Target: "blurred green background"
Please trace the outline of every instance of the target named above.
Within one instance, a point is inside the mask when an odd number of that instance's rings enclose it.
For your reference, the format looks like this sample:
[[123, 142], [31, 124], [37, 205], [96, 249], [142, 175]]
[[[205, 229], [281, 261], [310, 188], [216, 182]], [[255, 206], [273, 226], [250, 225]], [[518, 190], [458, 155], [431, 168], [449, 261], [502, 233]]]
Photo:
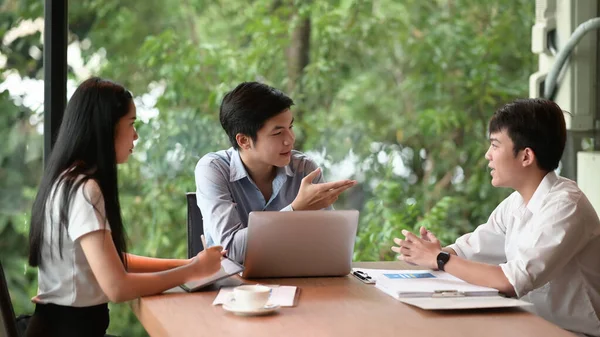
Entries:
[[[311, 154], [323, 168], [327, 179], [354, 178], [361, 184], [345, 193], [335, 208], [361, 210], [354, 260], [362, 261], [395, 259], [389, 248], [401, 230], [427, 225], [446, 244], [486, 220], [491, 211], [511, 191], [492, 188], [484, 154], [487, 148], [487, 121], [496, 108], [510, 100], [528, 95], [528, 75], [534, 71], [534, 56], [530, 51], [530, 32], [534, 19], [534, 1], [526, 0], [403, 0], [78, 0], [69, 3], [69, 94], [86, 77], [97, 74], [124, 84], [134, 93], [138, 107], [140, 140], [130, 161], [119, 168], [121, 205], [132, 252], [157, 257], [186, 257], [186, 221], [185, 192], [195, 190], [193, 173], [196, 162], [204, 153], [229, 147], [218, 121], [218, 107], [223, 94], [241, 81], [260, 80], [283, 90], [295, 100], [297, 149]], [[10, 291], [17, 314], [33, 312], [30, 300], [37, 288], [36, 270], [26, 266], [28, 225], [31, 206], [42, 173], [43, 87], [42, 54], [43, 0], [0, 0], [0, 256], [8, 277]], [[125, 336], [146, 336], [127, 304], [111, 305], [110, 333]]]

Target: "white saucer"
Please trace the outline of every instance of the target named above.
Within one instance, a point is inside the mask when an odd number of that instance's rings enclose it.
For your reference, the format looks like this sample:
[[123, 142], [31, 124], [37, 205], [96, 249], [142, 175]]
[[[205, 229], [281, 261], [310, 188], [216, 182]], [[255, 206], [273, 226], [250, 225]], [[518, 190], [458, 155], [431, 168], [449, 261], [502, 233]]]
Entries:
[[261, 308], [255, 309], [238, 308], [232, 303], [224, 303], [222, 306], [224, 310], [232, 313], [239, 316], [256, 316], [267, 315], [275, 312], [280, 306], [276, 304], [274, 305], [268, 305]]

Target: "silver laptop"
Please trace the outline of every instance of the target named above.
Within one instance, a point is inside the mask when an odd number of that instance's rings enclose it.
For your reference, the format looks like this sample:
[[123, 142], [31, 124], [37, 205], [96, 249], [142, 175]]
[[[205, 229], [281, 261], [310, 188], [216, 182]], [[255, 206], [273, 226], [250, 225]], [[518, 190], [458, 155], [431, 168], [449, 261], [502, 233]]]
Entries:
[[249, 213], [247, 240], [244, 267], [242, 278], [339, 276], [347, 275], [350, 271], [355, 240], [357, 231], [359, 214], [358, 210], [346, 210], [338, 211], [318, 210], [320, 211], [260, 212], [253, 212]]

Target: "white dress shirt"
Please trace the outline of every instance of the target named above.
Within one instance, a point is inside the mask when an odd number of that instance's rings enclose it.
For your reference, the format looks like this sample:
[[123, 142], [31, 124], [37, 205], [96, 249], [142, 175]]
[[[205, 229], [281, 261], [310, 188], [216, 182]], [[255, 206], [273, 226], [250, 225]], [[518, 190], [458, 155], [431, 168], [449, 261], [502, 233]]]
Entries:
[[495, 209], [486, 223], [481, 225], [473, 232], [458, 238], [455, 244], [449, 246], [461, 257], [471, 260], [499, 265], [507, 278], [513, 286], [518, 297], [533, 303], [532, 311], [544, 318], [570, 331], [591, 336], [600, 336], [600, 219], [587, 198], [574, 182], [550, 172], [545, 176], [526, 206], [519, 192], [514, 192]]

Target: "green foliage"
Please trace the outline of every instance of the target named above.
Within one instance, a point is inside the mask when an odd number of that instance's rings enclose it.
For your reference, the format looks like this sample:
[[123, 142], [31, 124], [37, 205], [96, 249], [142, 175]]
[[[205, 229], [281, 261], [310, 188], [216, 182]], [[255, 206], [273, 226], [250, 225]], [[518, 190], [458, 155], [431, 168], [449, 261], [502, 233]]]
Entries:
[[[138, 129], [140, 138], [130, 162], [118, 168], [122, 209], [133, 253], [163, 257], [186, 257], [185, 192], [195, 190], [193, 171], [197, 160], [207, 152], [229, 147], [217, 119], [218, 107], [224, 93], [243, 80], [259, 80], [285, 90], [294, 98], [299, 149], [323, 154], [326, 173], [334, 171], [339, 163], [355, 155], [356, 161], [348, 160], [351, 174], [361, 185], [348, 191], [335, 208], [360, 208], [361, 216], [354, 260], [394, 260], [390, 247], [403, 228], [415, 232], [423, 225], [432, 230], [446, 245], [484, 220], [509, 191], [492, 188], [486, 167], [487, 121], [496, 107], [514, 98], [526, 96], [528, 77], [534, 66], [528, 38], [535, 8], [530, 0], [499, 1], [457, 0], [360, 0], [280, 1], [186, 0], [176, 3], [157, 0], [86, 0], [69, 2], [70, 40], [80, 42], [85, 63], [98, 54], [105, 57], [99, 74], [125, 84], [137, 97], [158, 87], [162, 92], [155, 106], [160, 113], [155, 117], [144, 118]], [[29, 299], [36, 293], [35, 271], [25, 267], [29, 213], [41, 173], [42, 138], [35, 129], [39, 116], [5, 92], [0, 93], [0, 139], [4, 145], [0, 151], [0, 255], [8, 274], [10, 291], [18, 313], [33, 311]], [[0, 45], [0, 51], [7, 59], [2, 79], [10, 72], [39, 79], [41, 62], [29, 54], [31, 47], [42, 49], [39, 33]], [[0, 2], [0, 39], [25, 19], [42, 17], [41, 1]], [[310, 42], [308, 62], [298, 78], [291, 70], [290, 46], [296, 28], [306, 19], [310, 20]], [[127, 304], [111, 305], [111, 333], [126, 336], [141, 336], [143, 331]]]
[[[517, 37], [516, 31], [527, 32], [532, 21], [533, 4], [522, 2], [484, 4], [474, 1], [405, 2], [405, 9], [412, 7], [411, 15], [399, 16], [405, 29], [397, 34], [402, 50], [399, 57], [400, 66], [397, 70], [400, 84], [395, 93], [390, 81], [378, 98], [391, 94], [394, 99], [389, 106], [384, 98], [377, 106], [384, 111], [394, 111], [386, 124], [376, 124], [384, 130], [372, 135], [391, 135], [404, 149], [412, 149], [413, 155], [403, 161], [411, 170], [408, 180], [391, 174], [374, 191], [374, 196], [367, 201], [362, 224], [357, 259], [389, 259], [393, 257], [389, 249], [383, 250], [402, 229], [417, 230], [420, 225], [425, 225], [437, 233], [444, 243], [452, 242], [457, 235], [469, 231], [486, 219], [493, 208], [507, 195], [507, 191], [493, 189], [489, 182], [484, 155], [487, 145], [487, 121], [494, 109], [512, 98], [526, 95], [528, 74], [532, 71], [533, 59], [526, 41]], [[413, 200], [414, 204], [402, 206], [406, 200]], [[369, 210], [378, 215], [371, 220]], [[371, 141], [383, 141], [376, 138]]]
[[33, 113], [27, 109], [15, 106], [10, 99], [7, 91], [2, 91], [0, 95], [0, 110], [2, 114], [0, 118], [0, 128], [1, 132], [0, 141], [3, 145], [0, 149], [0, 238], [0, 258], [5, 270], [15, 309], [20, 312], [31, 311], [32, 307], [29, 300], [29, 295], [35, 291], [36, 275], [35, 270], [26, 267], [28, 224], [29, 220], [28, 213], [35, 191], [35, 186], [41, 173], [41, 162], [42, 138], [35, 130], [35, 126], [30, 124], [29, 117]]

